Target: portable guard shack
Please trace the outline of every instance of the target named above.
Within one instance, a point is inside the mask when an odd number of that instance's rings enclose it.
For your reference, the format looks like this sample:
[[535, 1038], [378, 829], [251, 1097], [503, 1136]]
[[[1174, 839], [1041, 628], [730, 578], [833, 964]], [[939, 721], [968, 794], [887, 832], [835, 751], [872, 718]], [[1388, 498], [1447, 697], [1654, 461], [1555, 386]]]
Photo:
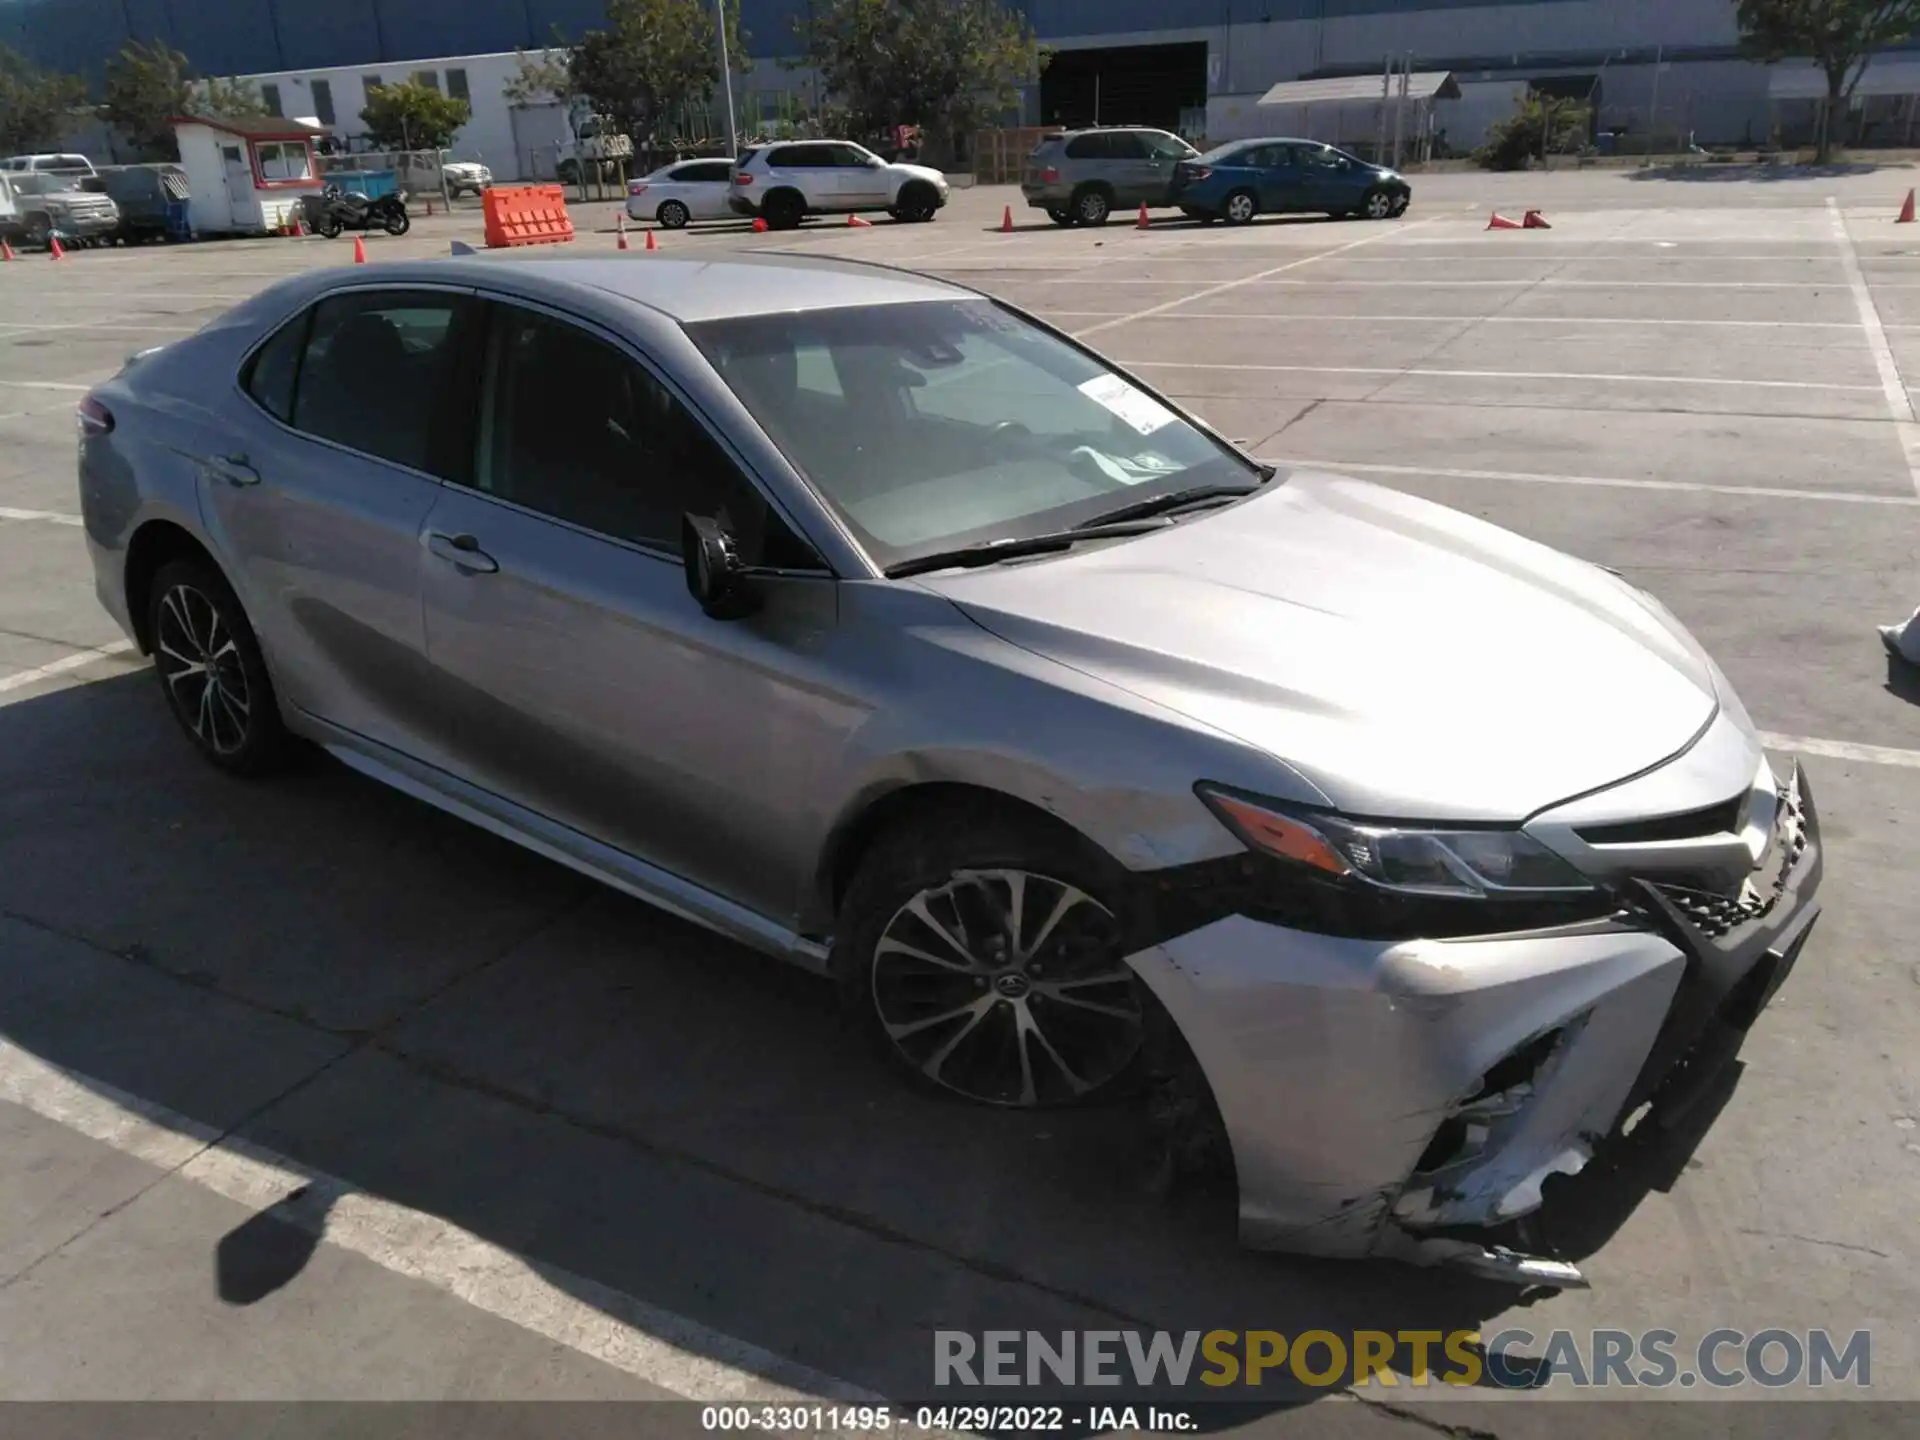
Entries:
[[275, 233], [290, 224], [303, 196], [318, 193], [323, 186], [316, 169], [312, 142], [326, 132], [295, 120], [271, 117], [198, 117], [173, 118], [182, 169], [186, 172], [191, 192], [190, 216], [194, 235], [229, 233]]

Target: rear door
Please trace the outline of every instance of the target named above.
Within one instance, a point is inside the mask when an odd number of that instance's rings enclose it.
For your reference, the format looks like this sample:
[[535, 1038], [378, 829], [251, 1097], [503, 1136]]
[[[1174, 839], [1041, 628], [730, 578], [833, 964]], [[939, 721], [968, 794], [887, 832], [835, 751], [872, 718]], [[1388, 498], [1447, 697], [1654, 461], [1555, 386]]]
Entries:
[[1304, 176], [1298, 162], [1298, 146], [1277, 143], [1260, 146], [1248, 161], [1256, 177], [1256, 184], [1261, 210], [1270, 213], [1284, 213], [1305, 209]]
[[240, 590], [285, 698], [300, 709], [363, 736], [406, 751], [428, 698], [419, 597], [421, 526], [439, 497], [449, 438], [458, 436], [454, 371], [476, 313], [467, 290], [410, 285], [349, 290], [324, 298], [284, 324], [254, 352], [241, 372], [241, 394], [228, 403], [232, 428], [206, 432], [196, 454], [202, 516], [236, 566], [232, 579]]
[[731, 162], [724, 160], [705, 160], [686, 163], [673, 172], [678, 198], [688, 205], [693, 217], [701, 219], [719, 218], [729, 214], [728, 189], [732, 168]]

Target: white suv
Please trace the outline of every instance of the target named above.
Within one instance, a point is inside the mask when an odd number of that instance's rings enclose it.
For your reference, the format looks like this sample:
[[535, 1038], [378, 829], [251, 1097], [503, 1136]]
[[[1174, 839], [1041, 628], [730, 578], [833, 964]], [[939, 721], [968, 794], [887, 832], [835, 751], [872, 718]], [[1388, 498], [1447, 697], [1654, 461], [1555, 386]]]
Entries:
[[776, 143], [756, 150], [736, 167], [728, 202], [735, 214], [764, 217], [772, 229], [797, 227], [806, 215], [884, 210], [901, 222], [930, 222], [949, 199], [949, 186], [941, 171], [917, 165], [887, 162], [851, 141], [823, 140]]

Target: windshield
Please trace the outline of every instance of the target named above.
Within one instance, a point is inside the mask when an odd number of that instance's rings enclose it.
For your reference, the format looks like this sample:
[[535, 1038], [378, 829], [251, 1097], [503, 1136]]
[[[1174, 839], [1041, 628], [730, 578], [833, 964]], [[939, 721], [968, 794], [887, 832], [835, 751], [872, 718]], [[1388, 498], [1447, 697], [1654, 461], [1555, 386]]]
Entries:
[[62, 193], [76, 188], [76, 182], [70, 177], [46, 173], [14, 174], [11, 179], [14, 190], [19, 194], [50, 195]]
[[688, 331], [732, 390], [820, 495], [841, 514], [880, 568], [959, 546], [1045, 534], [1157, 496], [1201, 485], [1256, 486], [1263, 474], [1237, 454], [1095, 359], [989, 300], [882, 305], [749, 317], [691, 325]]

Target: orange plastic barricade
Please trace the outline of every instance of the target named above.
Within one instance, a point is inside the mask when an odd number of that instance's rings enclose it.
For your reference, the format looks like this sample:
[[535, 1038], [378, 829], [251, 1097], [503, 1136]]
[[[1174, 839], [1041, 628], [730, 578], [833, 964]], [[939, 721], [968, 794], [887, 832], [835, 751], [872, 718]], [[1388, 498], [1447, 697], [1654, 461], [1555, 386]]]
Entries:
[[567, 213], [563, 188], [558, 185], [529, 185], [508, 187], [494, 186], [483, 191], [483, 204], [486, 245], [491, 248], [570, 242], [574, 239], [574, 227]]

